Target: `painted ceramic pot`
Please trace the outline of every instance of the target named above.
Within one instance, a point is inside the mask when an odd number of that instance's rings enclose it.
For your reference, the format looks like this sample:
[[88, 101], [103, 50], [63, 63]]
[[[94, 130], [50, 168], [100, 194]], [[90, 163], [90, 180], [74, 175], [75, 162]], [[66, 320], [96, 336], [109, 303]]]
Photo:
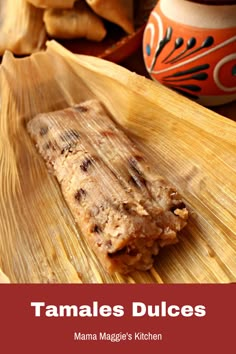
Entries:
[[143, 51], [145, 64], [150, 76], [154, 79], [184, 95], [197, 101], [201, 104], [208, 106], [219, 105], [236, 100], [236, 0], [223, 1], [203, 0], [188, 1], [186, 0], [160, 0], [152, 12], [145, 30], [143, 40]]

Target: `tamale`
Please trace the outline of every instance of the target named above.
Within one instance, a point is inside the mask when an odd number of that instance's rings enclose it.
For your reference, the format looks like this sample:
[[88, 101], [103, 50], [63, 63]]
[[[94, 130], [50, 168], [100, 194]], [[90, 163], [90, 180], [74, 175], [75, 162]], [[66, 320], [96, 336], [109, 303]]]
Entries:
[[177, 242], [177, 234], [186, 224], [188, 212], [181, 198], [173, 187], [157, 174], [154, 167], [149, 165], [142, 153], [135, 147], [133, 143], [111, 119], [98, 100], [90, 100], [76, 106], [60, 111], [44, 114], [39, 114], [28, 123], [28, 131], [35, 142], [40, 153], [54, 173], [61, 186], [63, 195], [75, 219], [88, 242], [106, 270], [113, 272], [127, 273], [134, 270], [146, 270], [152, 268], [154, 256], [158, 254], [160, 247]]
[[72, 8], [76, 0], [24, 0], [27, 1], [27, 2], [32, 4], [36, 7], [45, 8]]
[[46, 33], [43, 21], [43, 11], [32, 6], [24, 0], [5, 0], [0, 2], [0, 55], [2, 55], [5, 50], [9, 50], [15, 54], [21, 55], [30, 54], [43, 48], [46, 40]]
[[93, 10], [96, 13], [100, 16], [118, 25], [124, 29], [128, 33], [134, 32], [133, 13], [133, 0], [85, 0], [88, 4]]
[[73, 9], [68, 9], [64, 10], [60, 9], [49, 9], [45, 10], [43, 19], [45, 23], [47, 33], [52, 37], [68, 39], [75, 38], [85, 38], [96, 41], [101, 41], [106, 35], [106, 31], [105, 27], [101, 18], [96, 15], [84, 1], [78, 1]]

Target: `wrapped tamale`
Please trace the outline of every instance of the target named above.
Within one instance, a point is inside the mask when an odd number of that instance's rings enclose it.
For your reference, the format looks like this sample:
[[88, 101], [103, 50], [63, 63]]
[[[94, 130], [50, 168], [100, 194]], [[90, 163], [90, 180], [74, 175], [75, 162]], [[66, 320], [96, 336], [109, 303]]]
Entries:
[[96, 13], [100, 16], [118, 25], [124, 29], [128, 33], [134, 32], [133, 13], [133, 0], [85, 0], [93, 10]]
[[76, 0], [25, 0], [32, 4], [36, 7], [45, 8], [72, 8]]
[[28, 124], [28, 130], [40, 153], [46, 161], [47, 165], [54, 173], [61, 186], [63, 195], [71, 211], [83, 234], [105, 268], [110, 272], [119, 272], [126, 273], [136, 269], [141, 270], [150, 269], [153, 264], [153, 257], [158, 254], [160, 247], [177, 242], [177, 234], [186, 224], [188, 212], [181, 198], [174, 188], [158, 175], [154, 166], [149, 166], [145, 157], [110, 117], [98, 100], [91, 100], [61, 111], [37, 115]]
[[57, 38], [71, 39], [74, 38], [85, 38], [96, 41], [101, 41], [106, 35], [106, 30], [102, 20], [99, 16], [96, 15], [84, 1], [78, 1], [72, 9], [49, 9], [45, 10], [43, 19], [45, 23], [47, 33], [51, 36]]
[[46, 40], [46, 33], [43, 21], [43, 11], [32, 6], [24, 0], [5, 0], [0, 2], [0, 55], [2, 55], [5, 50], [9, 50], [15, 54], [21, 55], [30, 54], [43, 48]]

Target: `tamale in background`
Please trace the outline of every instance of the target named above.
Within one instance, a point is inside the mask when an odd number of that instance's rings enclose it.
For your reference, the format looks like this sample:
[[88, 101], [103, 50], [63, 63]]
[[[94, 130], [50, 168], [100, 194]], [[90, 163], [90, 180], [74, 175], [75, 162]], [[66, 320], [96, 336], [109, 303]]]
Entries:
[[[0, 69], [0, 96], [1, 100], [0, 123], [0, 267], [13, 283], [192, 283], [227, 283], [236, 281], [236, 211], [235, 202], [236, 180], [235, 176], [236, 160], [236, 123], [213, 112], [145, 78], [130, 72], [119, 66], [97, 58], [72, 54], [53, 41], [48, 43], [47, 52], [38, 53], [26, 58], [16, 59], [9, 52], [5, 54]], [[158, 171], [174, 185], [182, 195], [190, 211], [190, 217], [188, 225], [180, 235], [178, 244], [162, 250], [157, 258], [153, 269], [147, 272], [136, 272], [128, 276], [112, 275], [105, 273], [81, 234], [62, 196], [59, 185], [54, 177], [48, 173], [44, 162], [37, 152], [26, 131], [26, 123], [38, 113], [61, 109], [94, 97], [98, 98], [106, 107], [114, 118], [149, 156], [157, 166]]]

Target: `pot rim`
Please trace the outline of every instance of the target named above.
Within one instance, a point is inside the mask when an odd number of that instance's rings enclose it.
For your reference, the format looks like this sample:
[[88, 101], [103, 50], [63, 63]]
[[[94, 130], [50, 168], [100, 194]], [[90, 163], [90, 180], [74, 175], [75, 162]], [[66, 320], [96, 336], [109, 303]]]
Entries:
[[160, 0], [157, 4], [160, 8], [161, 11], [167, 18], [180, 24], [198, 28], [208, 28], [215, 29], [236, 28], [236, 24], [235, 20], [236, 16], [236, 4], [226, 5], [221, 6], [217, 5], [201, 4], [195, 1], [183, 0]]

